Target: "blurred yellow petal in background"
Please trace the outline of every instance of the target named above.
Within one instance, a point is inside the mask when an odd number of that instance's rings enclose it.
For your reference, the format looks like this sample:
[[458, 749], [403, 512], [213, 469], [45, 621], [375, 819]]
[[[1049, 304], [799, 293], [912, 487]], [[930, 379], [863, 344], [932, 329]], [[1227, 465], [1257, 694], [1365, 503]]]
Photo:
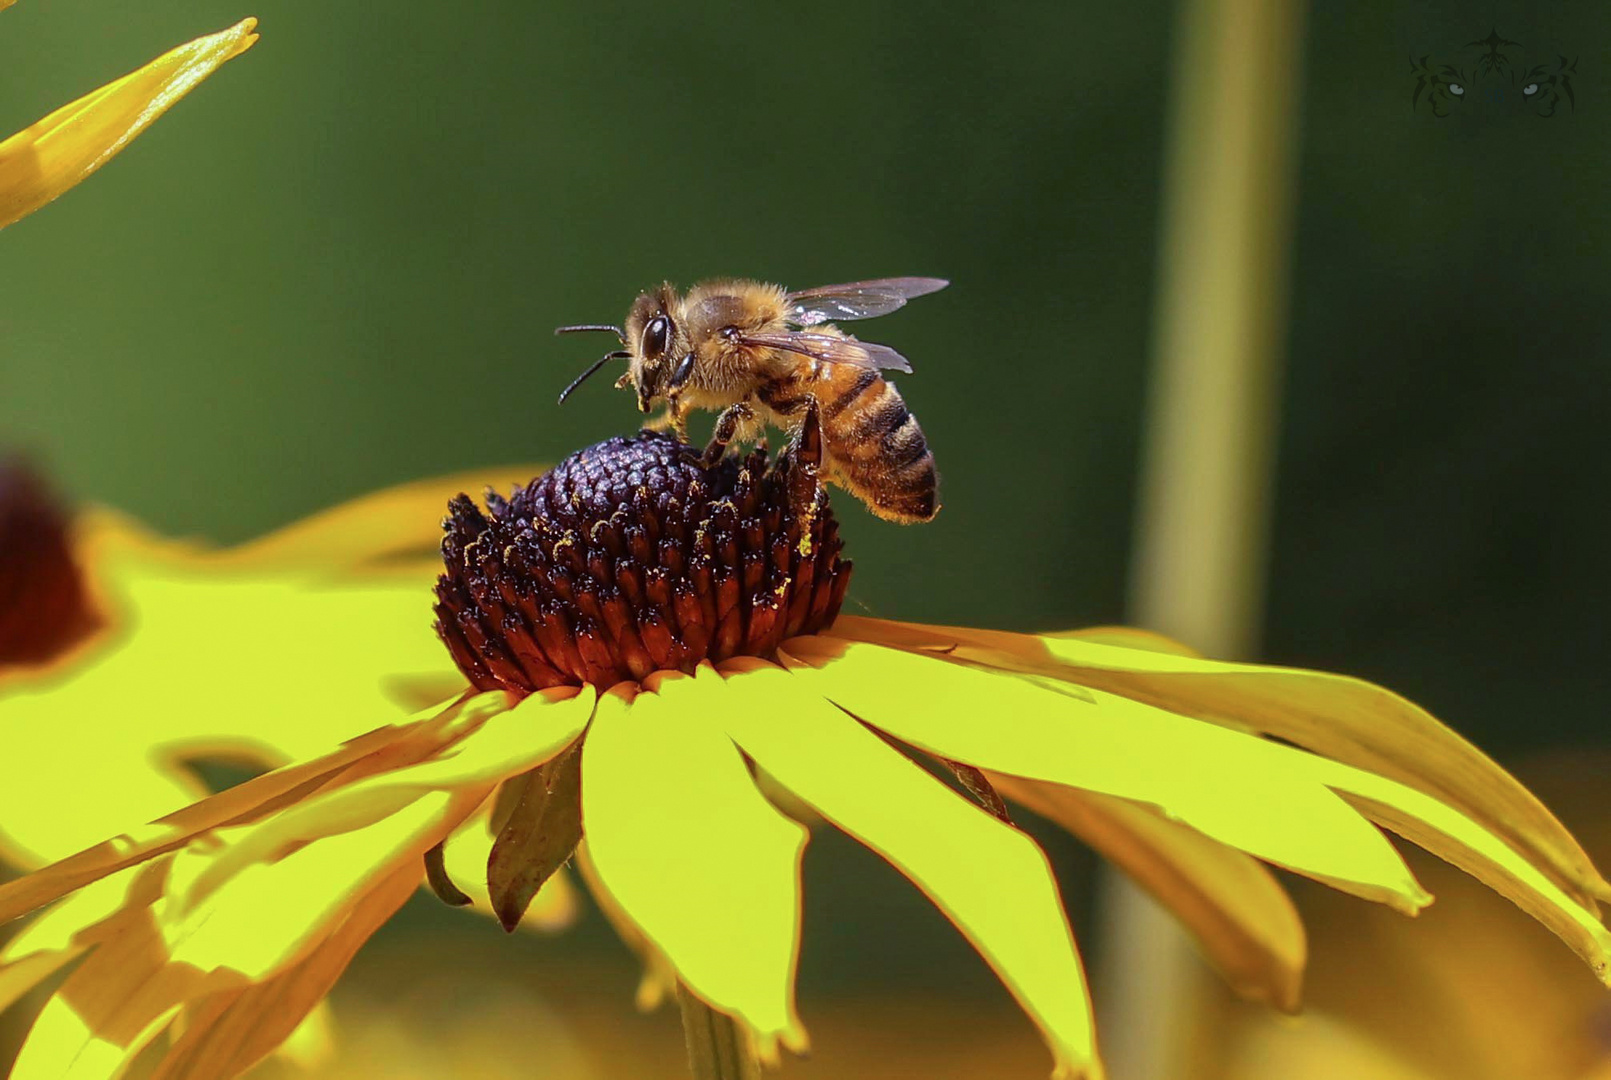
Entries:
[[140, 68], [55, 111], [0, 143], [0, 227], [12, 224], [60, 196], [102, 166], [177, 101], [229, 59], [241, 54], [257, 41], [256, 18], [248, 18], [228, 29], [179, 46]]
[[[249, 774], [342, 748], [349, 754], [368, 745], [356, 740], [388, 715], [399, 720], [423, 702], [449, 697], [466, 685], [429, 625], [429, 586], [439, 568], [437, 519], [449, 495], [501, 476], [530, 474], [541, 466], [519, 465], [419, 480], [374, 492], [230, 549], [164, 538], [112, 510], [91, 509], [69, 523], [38, 480], [19, 468], [0, 469], [0, 545], [10, 554], [0, 591], [35, 584], [16, 607], [34, 617], [68, 586], [92, 615], [72, 621], [78, 642], [53, 657], [7, 647], [30, 639], [0, 627], [0, 736], [8, 750], [0, 760], [0, 865], [26, 870], [79, 852], [102, 839], [163, 818], [208, 793], [199, 766], [221, 763]], [[524, 924], [534, 929], [557, 930], [572, 921], [577, 901], [564, 875], [558, 875]], [[454, 831], [447, 846], [456, 867], [484, 859], [491, 841], [484, 812]], [[0, 950], [7, 961], [34, 951], [26, 936]], [[71, 960], [77, 951], [56, 955], [52, 967]], [[355, 635], [355, 618], [373, 630]]]
[[[102, 628], [69, 653], [43, 665], [8, 665], [0, 655], [0, 735], [9, 750], [0, 765], [0, 860], [27, 868], [64, 857], [135, 824], [156, 820], [206, 793], [194, 763], [222, 759], [253, 771], [322, 753], [374, 726], [375, 717], [399, 716], [465, 686], [431, 628], [427, 590], [437, 571], [438, 517], [449, 494], [535, 468], [523, 465], [418, 481], [373, 493], [249, 543], [225, 549], [162, 538], [110, 510], [86, 511], [72, 527], [71, 553], [87, 580]], [[94, 749], [81, 755], [60, 754], [68, 743]], [[355, 619], [372, 630], [354, 634]]]

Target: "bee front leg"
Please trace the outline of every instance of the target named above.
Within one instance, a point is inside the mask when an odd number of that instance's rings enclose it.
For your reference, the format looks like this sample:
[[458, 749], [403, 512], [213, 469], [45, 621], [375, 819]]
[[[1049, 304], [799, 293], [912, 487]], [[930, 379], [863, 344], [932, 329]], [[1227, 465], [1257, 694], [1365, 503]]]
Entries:
[[670, 430], [674, 432], [679, 441], [685, 444], [689, 442], [687, 411], [682, 409], [675, 398], [668, 402], [667, 412], [645, 423], [642, 430], [651, 431], [661, 431]]
[[711, 439], [700, 460], [703, 467], [711, 468], [721, 460], [729, 444], [739, 437], [740, 432], [751, 427], [757, 421], [754, 411], [746, 402], [738, 402], [725, 409], [718, 418]]

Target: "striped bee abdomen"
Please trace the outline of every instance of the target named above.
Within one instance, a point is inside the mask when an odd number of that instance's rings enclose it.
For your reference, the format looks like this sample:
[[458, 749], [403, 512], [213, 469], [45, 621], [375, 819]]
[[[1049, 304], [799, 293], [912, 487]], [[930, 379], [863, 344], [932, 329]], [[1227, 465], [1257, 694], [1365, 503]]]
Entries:
[[895, 387], [873, 370], [834, 364], [812, 388], [819, 404], [830, 477], [863, 501], [875, 515], [891, 521], [908, 523], [932, 520], [938, 510], [936, 465], [921, 428]]

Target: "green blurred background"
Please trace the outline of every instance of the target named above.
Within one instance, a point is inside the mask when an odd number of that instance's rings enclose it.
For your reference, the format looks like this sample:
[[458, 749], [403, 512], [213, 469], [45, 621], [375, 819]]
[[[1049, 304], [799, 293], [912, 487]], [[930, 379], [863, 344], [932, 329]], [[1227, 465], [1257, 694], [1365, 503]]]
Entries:
[[[167, 532], [236, 541], [378, 485], [490, 463], [555, 458], [639, 423], [630, 399], [600, 378], [559, 409], [554, 395], [595, 353], [592, 340], [551, 338], [558, 323], [619, 320], [638, 288], [736, 274], [801, 286], [895, 274], [941, 274], [952, 287], [868, 328], [914, 361], [901, 386], [940, 462], [945, 510], [933, 525], [899, 529], [838, 500], [857, 568], [849, 609], [895, 618], [1043, 629], [1123, 620], [1151, 335], [1175, 10], [1170, 4], [960, 5], [832, 0], [807, 6], [442, 4], [336, 5], [27, 0], [0, 25], [0, 127], [10, 131], [181, 41], [258, 14], [263, 40], [181, 104], [102, 174], [0, 237], [0, 441], [29, 451], [75, 499], [114, 503]], [[1611, 10], [1599, 3], [1412, 5], [1376, 0], [1309, 11], [1302, 85], [1268, 87], [1303, 104], [1263, 658], [1364, 674], [1418, 699], [1507, 762], [1548, 747], [1610, 747], [1607, 598], [1611, 289], [1605, 196], [1611, 176]], [[804, 999], [890, 987], [953, 990], [1005, 1015], [1012, 1007], [943, 919], [873, 856], [824, 836], [809, 859]], [[1498, 104], [1438, 120], [1410, 105], [1409, 55], [1455, 56], [1492, 26], [1540, 56], [1578, 55], [1577, 108], [1547, 120]], [[513, 948], [548, 965], [598, 961], [611, 988], [630, 986], [630, 970], [596, 915], [571, 936]], [[424, 907], [386, 933], [440, 941], [489, 932]], [[1083, 920], [1090, 865], [1074, 844], [1042, 831]]]

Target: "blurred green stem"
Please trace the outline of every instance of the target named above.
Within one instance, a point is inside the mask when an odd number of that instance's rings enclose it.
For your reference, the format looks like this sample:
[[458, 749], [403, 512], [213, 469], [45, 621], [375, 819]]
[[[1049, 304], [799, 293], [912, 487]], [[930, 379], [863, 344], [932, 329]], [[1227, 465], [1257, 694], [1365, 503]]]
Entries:
[[[1263, 577], [1286, 304], [1304, 5], [1302, 0], [1184, 0], [1179, 13], [1149, 394], [1131, 593], [1131, 620], [1221, 658], [1244, 658], [1256, 652], [1263, 604]], [[1169, 1080], [1202, 1072], [1191, 1051], [1194, 1028], [1205, 1022], [1204, 971], [1174, 919], [1119, 874], [1105, 878], [1102, 904], [1107, 942], [1103, 987], [1105, 1055], [1114, 1076], [1129, 1080]]]
[[684, 986], [678, 985], [678, 996], [689, 1059], [690, 1073], [697, 1080], [760, 1080], [760, 1066], [751, 1046], [748, 1034], [739, 1021], [710, 1007]]

